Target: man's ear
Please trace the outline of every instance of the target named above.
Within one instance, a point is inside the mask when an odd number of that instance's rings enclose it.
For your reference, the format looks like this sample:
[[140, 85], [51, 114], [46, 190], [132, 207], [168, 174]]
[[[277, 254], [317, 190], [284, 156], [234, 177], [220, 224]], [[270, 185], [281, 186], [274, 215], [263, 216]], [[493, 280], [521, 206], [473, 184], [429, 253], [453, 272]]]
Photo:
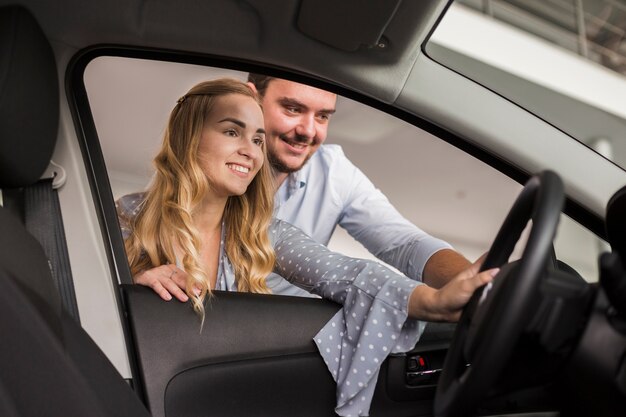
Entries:
[[254, 93], [258, 95], [258, 92], [256, 86], [251, 82], [247, 82], [247, 85], [251, 88]]

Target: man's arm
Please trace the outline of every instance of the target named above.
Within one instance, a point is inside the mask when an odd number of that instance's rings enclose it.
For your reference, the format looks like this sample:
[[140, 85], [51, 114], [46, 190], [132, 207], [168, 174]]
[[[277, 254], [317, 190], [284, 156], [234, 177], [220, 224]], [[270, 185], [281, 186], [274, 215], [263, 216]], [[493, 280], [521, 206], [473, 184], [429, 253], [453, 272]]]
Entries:
[[389, 201], [384, 194], [373, 185], [369, 179], [342, 154], [335, 162], [336, 174], [341, 173], [341, 178], [334, 176], [332, 183], [342, 201], [343, 211], [339, 223], [353, 237], [367, 248], [370, 252], [383, 261], [393, 266], [411, 278], [422, 281], [435, 288], [439, 288], [463, 270], [467, 269], [471, 264], [467, 259], [453, 249], [449, 244], [428, 234], [404, 218]]
[[471, 266], [471, 262], [462, 255], [454, 250], [450, 249], [443, 249], [433, 254], [428, 260], [424, 268], [422, 280], [426, 284], [431, 287], [438, 289], [442, 287], [454, 277]]

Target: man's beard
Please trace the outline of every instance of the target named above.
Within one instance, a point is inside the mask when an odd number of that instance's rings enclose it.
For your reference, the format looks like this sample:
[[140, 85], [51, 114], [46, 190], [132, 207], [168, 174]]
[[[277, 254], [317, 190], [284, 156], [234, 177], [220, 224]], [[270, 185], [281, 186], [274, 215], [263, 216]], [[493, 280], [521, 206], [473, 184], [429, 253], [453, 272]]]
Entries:
[[270, 165], [275, 172], [290, 174], [294, 172], [299, 171], [308, 161], [312, 155], [311, 154], [307, 155], [304, 161], [297, 167], [291, 167], [286, 165], [281, 159], [274, 156], [272, 152], [268, 152], [267, 158]]
[[[308, 154], [304, 160], [299, 166], [295, 168], [288, 166], [278, 157], [274, 155], [270, 148], [267, 155], [268, 161], [274, 170], [276, 172], [290, 174], [294, 172], [299, 171], [306, 163], [311, 158], [312, 154]], [[306, 143], [306, 140], [300, 140], [296, 137], [296, 142], [302, 142]], [[279, 135], [279, 140], [283, 140], [282, 139]]]

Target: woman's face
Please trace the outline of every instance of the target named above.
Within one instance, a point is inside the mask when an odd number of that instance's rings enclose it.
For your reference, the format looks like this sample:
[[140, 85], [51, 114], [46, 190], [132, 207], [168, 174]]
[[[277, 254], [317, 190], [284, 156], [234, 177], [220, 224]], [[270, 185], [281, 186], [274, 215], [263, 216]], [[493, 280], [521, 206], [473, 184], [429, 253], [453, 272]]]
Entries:
[[199, 162], [210, 183], [212, 191], [216, 197], [224, 198], [235, 195], [242, 195], [260, 169], [264, 161], [265, 132], [262, 110], [253, 98], [239, 94], [228, 94], [217, 98], [204, 126], [198, 150]]

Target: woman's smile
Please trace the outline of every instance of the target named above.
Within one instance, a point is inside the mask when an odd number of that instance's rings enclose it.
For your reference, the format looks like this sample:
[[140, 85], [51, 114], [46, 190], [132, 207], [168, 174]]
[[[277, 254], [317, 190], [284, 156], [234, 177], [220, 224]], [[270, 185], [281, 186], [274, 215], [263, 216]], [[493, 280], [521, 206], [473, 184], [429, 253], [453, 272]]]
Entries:
[[247, 174], [250, 172], [250, 168], [247, 166], [245, 166], [233, 163], [229, 163], [225, 165], [233, 171], [238, 174]]

